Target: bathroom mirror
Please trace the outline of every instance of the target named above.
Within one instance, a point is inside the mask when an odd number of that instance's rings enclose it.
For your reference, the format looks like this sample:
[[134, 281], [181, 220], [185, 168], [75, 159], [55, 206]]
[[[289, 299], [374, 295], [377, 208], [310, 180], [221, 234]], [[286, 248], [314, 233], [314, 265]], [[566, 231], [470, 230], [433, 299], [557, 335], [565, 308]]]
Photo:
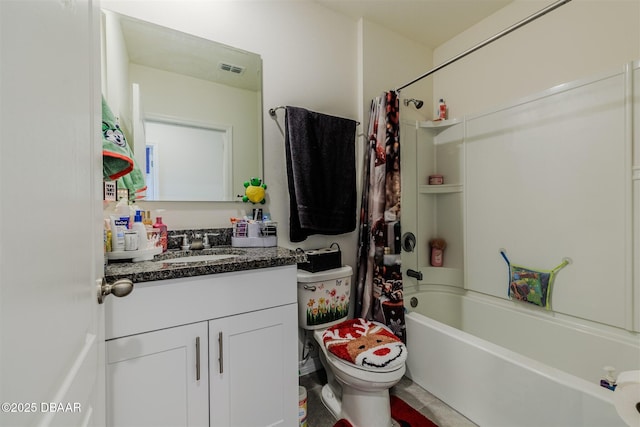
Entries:
[[137, 162], [146, 178], [147, 187], [146, 200], [159, 201], [238, 201], [237, 195], [244, 193], [243, 183], [253, 177], [263, 177], [262, 124], [262, 61], [260, 55], [103, 9], [102, 30], [102, 58], [103, 92], [133, 150]]

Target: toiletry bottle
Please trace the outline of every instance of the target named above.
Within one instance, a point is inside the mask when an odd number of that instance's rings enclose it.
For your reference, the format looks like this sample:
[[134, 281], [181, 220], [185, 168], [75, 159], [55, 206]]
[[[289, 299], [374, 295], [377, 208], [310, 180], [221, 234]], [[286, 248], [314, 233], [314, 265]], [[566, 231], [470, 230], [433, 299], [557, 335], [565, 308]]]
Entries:
[[151, 220], [151, 216], [150, 211], [147, 211], [143, 212], [143, 219], [142, 221], [144, 225], [147, 235], [147, 243], [149, 248], [153, 247], [152, 242], [154, 233], [153, 225], [153, 221]]
[[138, 250], [146, 250], [148, 242], [147, 237], [147, 231], [144, 224], [143, 225], [142, 211], [138, 210], [134, 218], [134, 222], [132, 228], [132, 230], [136, 232], [138, 236]]
[[431, 266], [436, 267], [442, 267], [443, 263], [444, 250], [447, 245], [445, 240], [440, 238], [434, 238], [429, 241], [430, 250], [431, 250], [430, 262]]
[[[129, 215], [130, 219], [129, 224], [129, 228], [132, 229], [134, 224], [135, 218], [139, 209], [135, 203], [135, 200], [131, 200], [129, 204]], [[142, 216], [141, 219], [142, 221]]]
[[615, 368], [614, 368], [610, 366], [606, 366], [603, 368], [607, 373], [600, 381], [600, 386], [604, 387], [610, 390], [615, 391], [617, 385], [616, 383], [616, 379], [614, 375], [615, 373]]
[[104, 222], [104, 229], [105, 237], [104, 235], [105, 243], [105, 252], [111, 252], [112, 250], [112, 239], [111, 224], [111, 220], [106, 218], [105, 218], [103, 222]]
[[119, 216], [121, 217], [126, 216], [130, 216], [130, 212], [129, 208], [128, 199], [125, 195], [117, 202], [115, 209], [115, 213]]
[[109, 228], [106, 233], [107, 233], [106, 238], [106, 252], [112, 252], [112, 232]]
[[112, 246], [112, 251], [117, 252], [125, 250], [125, 237], [124, 235], [125, 231], [128, 227], [128, 217], [121, 217], [117, 215], [111, 215]]
[[439, 102], [438, 111], [438, 115], [437, 120], [446, 120], [447, 114], [447, 107], [445, 102], [444, 99], [440, 99]]
[[145, 213], [143, 220], [143, 224], [149, 228], [153, 228], [153, 220], [152, 222], [150, 211], [146, 210]]
[[163, 252], [167, 252], [167, 238], [168, 240], [167, 233], [167, 226], [163, 223], [162, 222], [162, 217], [156, 217], [156, 223], [152, 226], [160, 230], [160, 240]]

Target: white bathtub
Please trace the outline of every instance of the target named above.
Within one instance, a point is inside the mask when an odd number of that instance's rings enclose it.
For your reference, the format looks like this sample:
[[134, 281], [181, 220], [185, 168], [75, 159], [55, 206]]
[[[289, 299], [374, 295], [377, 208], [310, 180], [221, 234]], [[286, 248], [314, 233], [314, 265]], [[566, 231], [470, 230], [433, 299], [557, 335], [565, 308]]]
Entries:
[[[618, 416], [613, 403], [613, 392], [599, 386], [603, 366], [612, 365], [619, 371], [640, 369], [640, 348], [638, 335], [574, 319], [562, 318], [556, 314], [530, 309], [525, 305], [462, 291], [436, 289], [405, 296], [408, 352], [407, 375], [415, 382], [482, 427], [551, 426], [565, 427], [574, 426], [614, 427], [626, 425]], [[419, 300], [416, 308], [409, 306], [412, 296]]]

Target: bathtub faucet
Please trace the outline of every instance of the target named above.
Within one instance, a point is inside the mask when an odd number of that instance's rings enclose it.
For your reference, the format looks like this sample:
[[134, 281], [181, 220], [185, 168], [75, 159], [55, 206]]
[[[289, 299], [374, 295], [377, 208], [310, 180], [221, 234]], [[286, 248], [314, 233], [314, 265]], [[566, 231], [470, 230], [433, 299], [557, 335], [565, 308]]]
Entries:
[[423, 281], [423, 277], [422, 272], [413, 270], [412, 269], [408, 269], [407, 271], [407, 275], [411, 277], [415, 278], [419, 281]]

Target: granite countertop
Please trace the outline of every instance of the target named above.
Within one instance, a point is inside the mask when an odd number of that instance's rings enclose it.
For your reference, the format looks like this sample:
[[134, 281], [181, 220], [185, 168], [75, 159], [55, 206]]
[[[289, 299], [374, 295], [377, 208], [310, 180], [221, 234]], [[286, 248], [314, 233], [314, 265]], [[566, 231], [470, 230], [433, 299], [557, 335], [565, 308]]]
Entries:
[[[306, 261], [306, 255], [285, 248], [277, 247], [236, 248], [230, 246], [213, 248], [195, 251], [170, 250], [162, 254], [155, 256], [153, 261], [133, 262], [110, 262], [105, 267], [105, 278], [109, 283], [122, 278], [129, 278], [135, 283], [151, 281], [172, 279], [247, 270], [292, 265]], [[194, 255], [205, 255], [214, 253], [236, 254], [237, 256], [220, 260], [183, 263], [166, 263], [161, 260]]]

